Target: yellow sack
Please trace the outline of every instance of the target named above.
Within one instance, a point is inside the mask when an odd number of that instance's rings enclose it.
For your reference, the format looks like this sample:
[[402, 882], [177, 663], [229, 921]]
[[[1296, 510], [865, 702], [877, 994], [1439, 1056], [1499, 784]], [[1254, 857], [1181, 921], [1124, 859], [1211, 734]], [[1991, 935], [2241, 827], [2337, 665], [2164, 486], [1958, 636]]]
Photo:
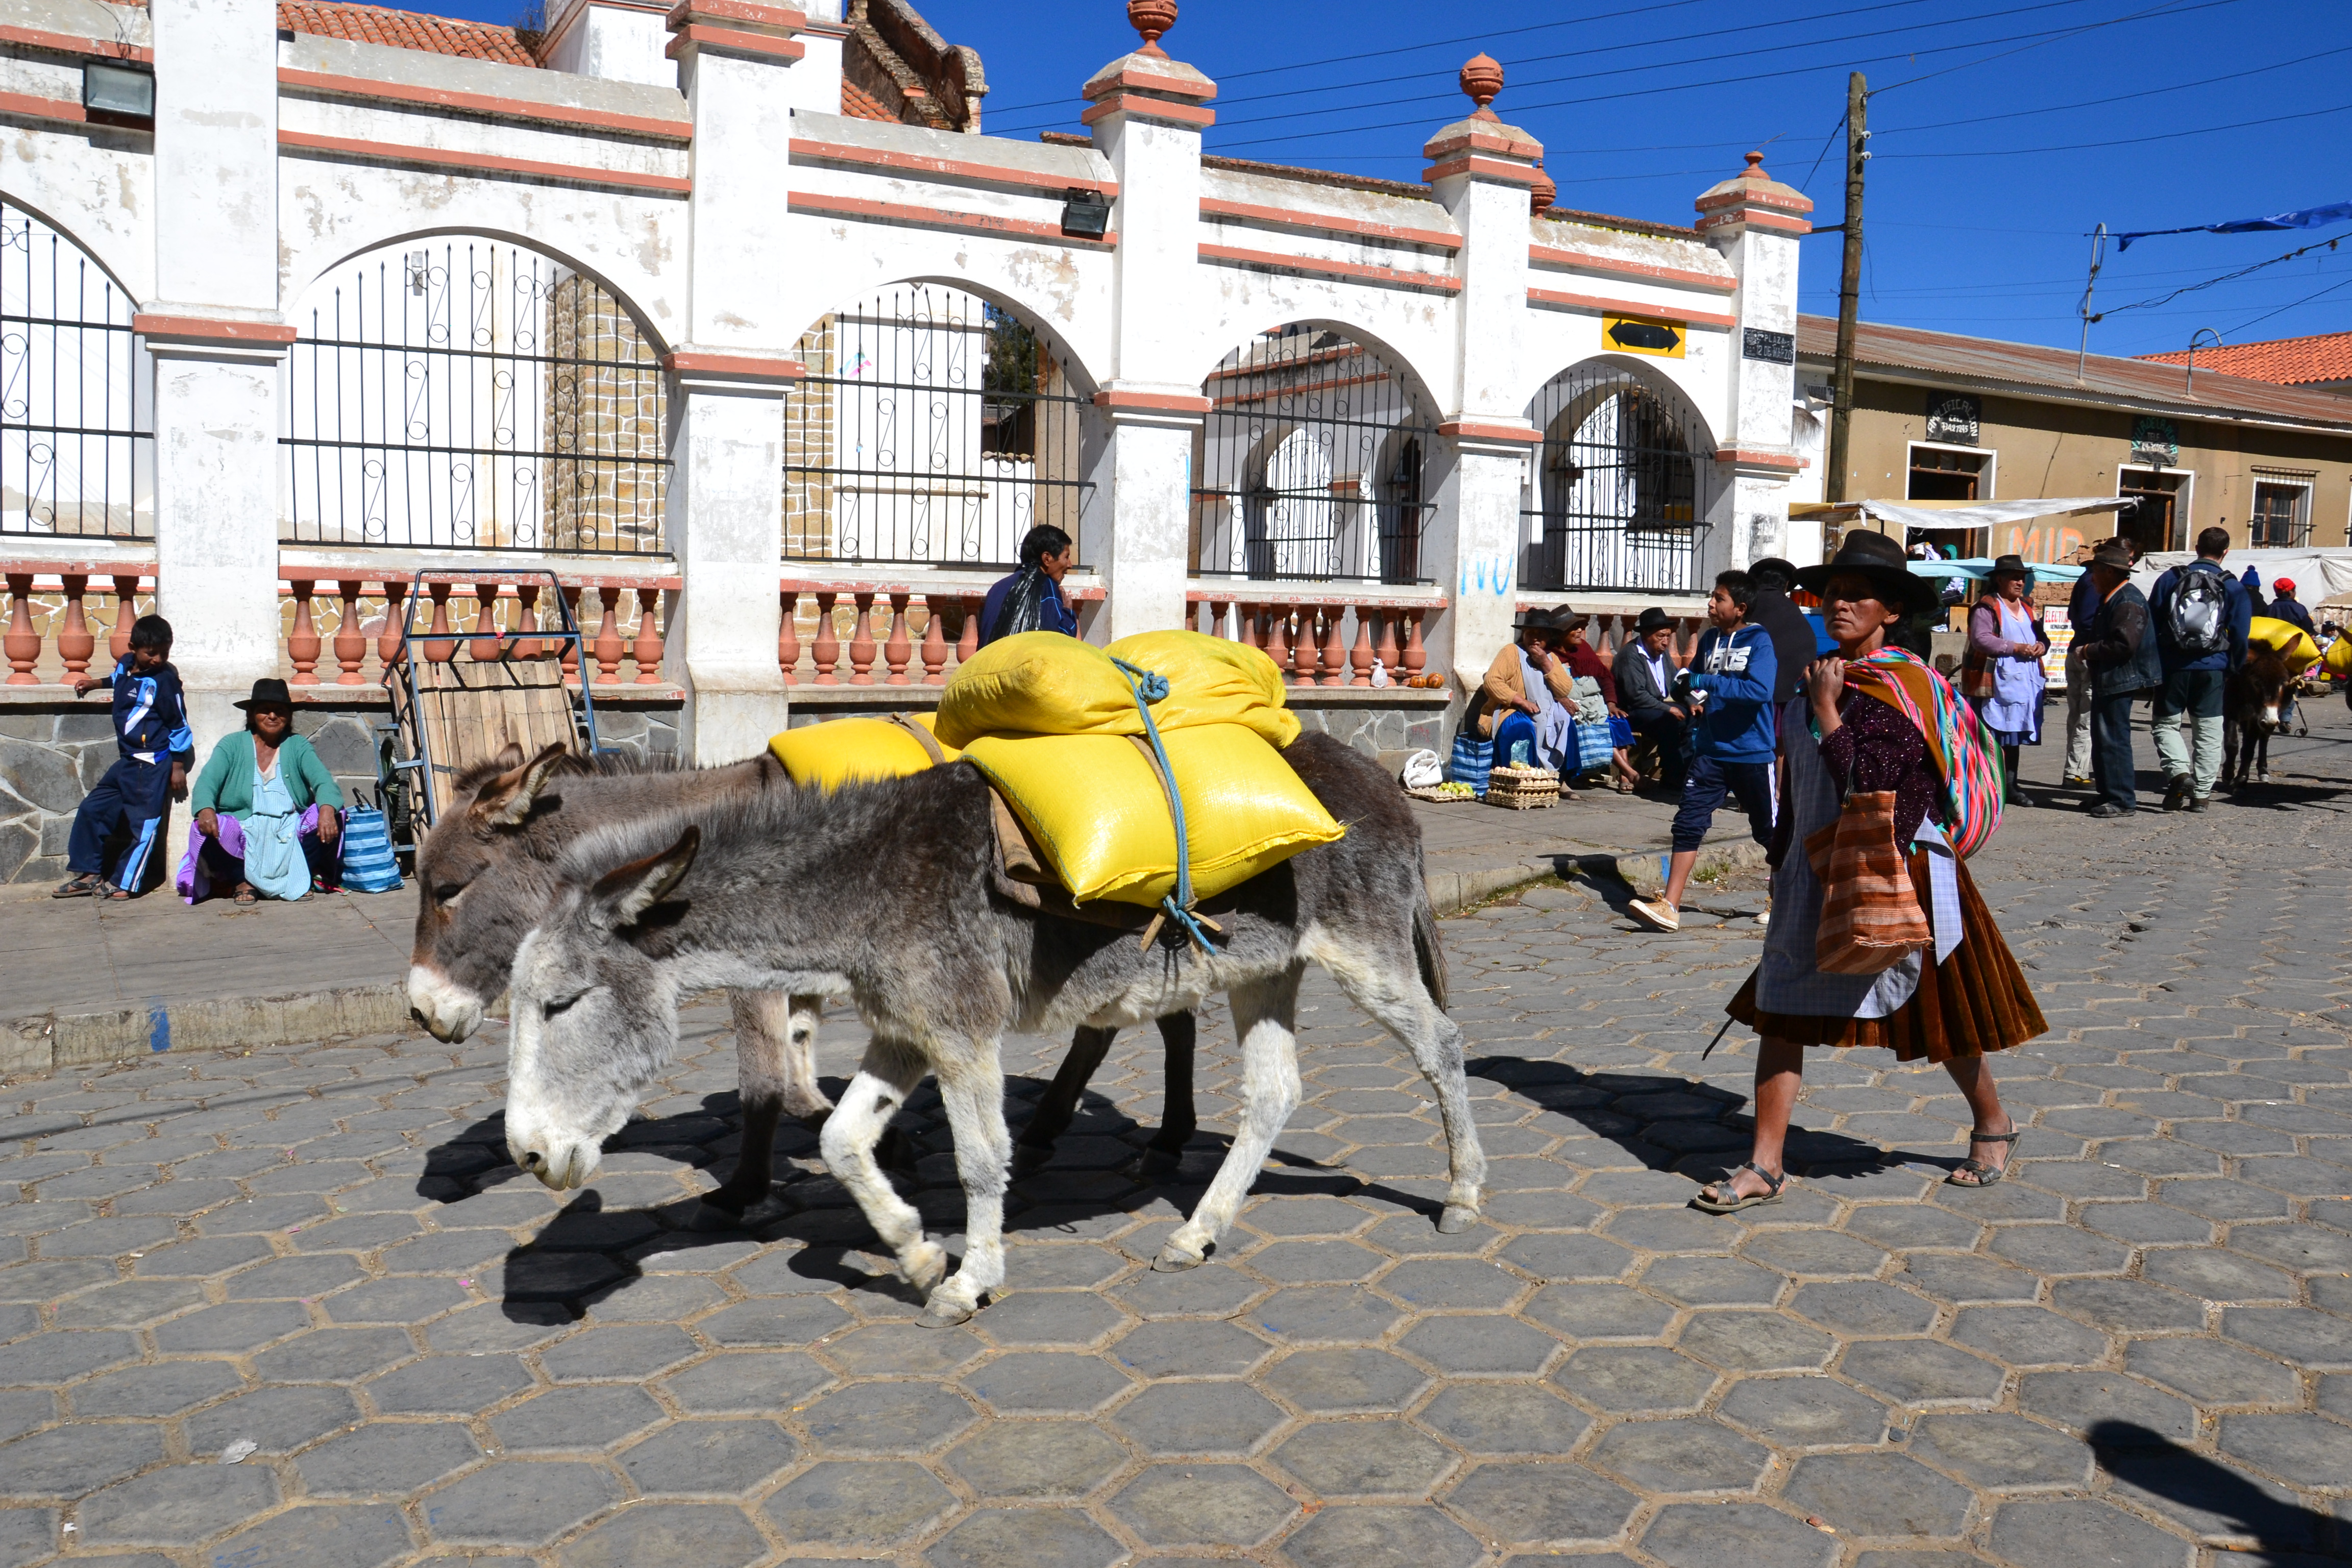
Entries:
[[[997, 735], [975, 740], [963, 752], [1001, 790], [1037, 842], [1050, 868], [1078, 901], [1101, 899], [1148, 906], [1175, 891], [1175, 833], [1167, 802], [1148, 752], [1134, 741], [1117, 735]], [[1163, 734], [1163, 742], [1185, 807], [1193, 890], [1197, 898], [1212, 897], [1317, 844], [1337, 841], [1345, 832], [1270, 745], [1250, 728], [1238, 724], [1202, 724]]]
[[2352, 634], [2339, 634], [2323, 658], [2323, 667], [2328, 675], [2338, 679], [2352, 678]]
[[2321, 653], [2315, 640], [2298, 626], [2274, 617], [2256, 616], [2251, 620], [2249, 640], [2277, 651], [2284, 658], [2291, 670], [2299, 670], [2320, 659]]
[[992, 642], [961, 664], [944, 688], [934, 731], [944, 745], [966, 746], [982, 735], [1000, 733], [1126, 735], [1144, 732], [1127, 679], [1102, 649], [1059, 633], [1029, 631]]
[[1240, 643], [1183, 629], [1138, 634], [1112, 643], [1104, 650], [1109, 656], [1163, 676], [1170, 682], [1170, 695], [1150, 708], [1155, 725], [1163, 732], [1210, 723], [1244, 723], [1277, 749], [1289, 746], [1300, 734], [1300, 721], [1287, 710], [1283, 679], [1269, 655]]
[[[768, 748], [797, 784], [830, 789], [851, 781], [887, 779], [923, 772], [936, 763], [919, 738], [899, 723], [870, 718], [845, 718], [793, 729], [772, 736]], [[930, 714], [909, 714], [910, 721], [928, 730], [934, 728]], [[960, 752], [942, 745], [945, 761], [955, 761]]]

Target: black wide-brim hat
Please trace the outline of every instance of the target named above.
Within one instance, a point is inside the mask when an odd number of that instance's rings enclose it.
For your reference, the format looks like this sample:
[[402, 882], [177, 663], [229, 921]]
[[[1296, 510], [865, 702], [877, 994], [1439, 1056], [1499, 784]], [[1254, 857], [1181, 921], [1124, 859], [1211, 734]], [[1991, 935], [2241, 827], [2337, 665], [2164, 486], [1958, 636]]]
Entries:
[[1903, 546], [1890, 537], [1870, 530], [1850, 530], [1843, 536], [1837, 552], [1828, 563], [1799, 570], [1795, 585], [1818, 596], [1833, 575], [1854, 574], [1865, 576], [1879, 589], [1882, 600], [1891, 607], [1913, 614], [1936, 608], [1939, 603], [1938, 590], [1933, 581], [1909, 572]]
[[290, 712], [293, 703], [287, 682], [278, 678], [262, 678], [255, 681], [249, 697], [234, 704], [237, 709], [248, 711], [262, 708], [283, 708]]
[[2021, 576], [2029, 589], [2035, 584], [2037, 578], [2032, 569], [2019, 554], [2003, 554], [1995, 560], [1988, 574], [1989, 580], [1997, 581], [2006, 575]]
[[1635, 635], [1643, 637], [1654, 634], [1656, 630], [1671, 628], [1675, 624], [1674, 619], [1660, 606], [1652, 605], [1642, 610], [1635, 625]]

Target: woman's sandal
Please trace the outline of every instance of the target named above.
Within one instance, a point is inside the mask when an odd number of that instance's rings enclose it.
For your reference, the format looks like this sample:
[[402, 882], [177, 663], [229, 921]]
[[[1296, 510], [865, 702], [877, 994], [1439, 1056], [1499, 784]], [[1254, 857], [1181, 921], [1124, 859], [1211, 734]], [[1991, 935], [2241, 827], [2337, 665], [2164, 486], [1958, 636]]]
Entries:
[[103, 885], [100, 877], [93, 873], [82, 873], [71, 877], [54, 889], [51, 895], [52, 899], [64, 899], [89, 897], [99, 894]]
[[[2005, 1175], [2006, 1166], [1993, 1166], [1970, 1155], [1948, 1176], [1946, 1184], [1970, 1189], [1988, 1188], [2000, 1183]], [[1992, 1134], [1970, 1131], [1969, 1143], [2000, 1143], [2011, 1145], [2011, 1158], [2015, 1158], [2015, 1147], [2021, 1136], [2021, 1131], [2012, 1120], [2011, 1131], [2002, 1134]]]
[[[1709, 1214], [1725, 1215], [1781, 1201], [1788, 1177], [1785, 1172], [1774, 1175], [1751, 1162], [1743, 1163], [1717, 1182], [1709, 1184], [1690, 1200], [1691, 1206]], [[1753, 1172], [1768, 1184], [1768, 1191], [1741, 1197], [1732, 1193], [1732, 1184], [1739, 1169]], [[1720, 1195], [1711, 1198], [1706, 1195], [1710, 1191]]]
[[257, 892], [248, 885], [240, 885], [234, 896], [233, 902], [239, 906], [250, 906], [257, 903]]

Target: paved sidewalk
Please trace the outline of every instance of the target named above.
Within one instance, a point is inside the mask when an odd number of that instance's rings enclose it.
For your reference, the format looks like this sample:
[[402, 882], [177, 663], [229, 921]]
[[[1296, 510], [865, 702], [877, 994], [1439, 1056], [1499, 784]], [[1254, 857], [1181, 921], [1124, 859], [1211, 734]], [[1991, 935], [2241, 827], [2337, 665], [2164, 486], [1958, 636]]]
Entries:
[[[1810, 1065], [1786, 1202], [1722, 1220], [1686, 1208], [1692, 1187], [1745, 1148], [1746, 1041], [1699, 1054], [1759, 947], [1752, 922], [1649, 935], [1592, 887], [1539, 886], [1444, 924], [1493, 1178], [1485, 1224], [1455, 1238], [1433, 1231], [1443, 1156], [1433, 1109], [1407, 1061], [1318, 976], [1301, 1002], [1305, 1098], [1238, 1228], [1205, 1267], [1164, 1276], [1147, 1264], [1223, 1147], [1239, 1061], [1223, 1013], [1203, 1018], [1201, 1135], [1174, 1184], [1139, 1184], [1129, 1162], [1161, 1110], [1149, 1032], [1116, 1049], [1055, 1165], [1015, 1189], [1008, 1292], [963, 1329], [928, 1331], [799, 1129], [779, 1138], [784, 1182], [747, 1233], [688, 1227], [740, 1136], [723, 1015], [692, 1009], [683, 1052], [588, 1190], [561, 1203], [504, 1161], [499, 1030], [456, 1051], [410, 1035], [161, 1059], [0, 1089], [0, 1563], [154, 1568], [739, 1567], [856, 1556], [919, 1568], [1087, 1568], [1242, 1561], [1296, 1568], [2158, 1568], [2343, 1561], [2352, 1537], [2352, 942], [2342, 918], [2352, 728], [2274, 753], [2307, 778], [2212, 816], [2099, 824], [2029, 812], [1978, 860], [1979, 875], [2053, 1025], [1995, 1068], [2026, 1134], [2012, 1178], [1982, 1193], [1937, 1184], [1965, 1149], [1966, 1112], [1941, 1072], [1898, 1070], [1880, 1053], [1819, 1053]], [[906, 1119], [922, 1158], [908, 1192], [950, 1233], [961, 1208], [935, 1096]], [[1034, 1097], [1061, 1046], [1008, 1042], [1014, 1097]], [[820, 1063], [837, 1086], [863, 1040], [828, 1020]]]

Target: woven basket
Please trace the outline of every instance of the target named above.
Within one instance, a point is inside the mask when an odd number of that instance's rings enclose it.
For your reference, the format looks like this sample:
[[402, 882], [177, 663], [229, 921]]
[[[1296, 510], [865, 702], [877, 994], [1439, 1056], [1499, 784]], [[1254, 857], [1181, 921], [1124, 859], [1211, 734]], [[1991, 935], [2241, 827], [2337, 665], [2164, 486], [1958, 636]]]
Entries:
[[1506, 765], [1492, 769], [1485, 799], [1491, 805], [1519, 810], [1549, 807], [1558, 804], [1561, 789], [1559, 775], [1549, 770], [1531, 767], [1523, 768]]

